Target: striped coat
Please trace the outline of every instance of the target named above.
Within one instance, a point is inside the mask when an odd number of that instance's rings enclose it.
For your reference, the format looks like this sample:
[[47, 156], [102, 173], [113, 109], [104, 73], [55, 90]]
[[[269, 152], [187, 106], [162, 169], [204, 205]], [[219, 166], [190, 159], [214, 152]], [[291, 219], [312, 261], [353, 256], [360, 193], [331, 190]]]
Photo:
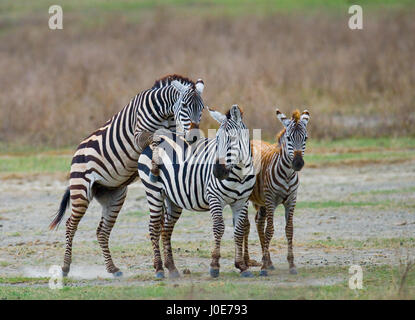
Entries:
[[145, 186], [150, 212], [150, 236], [152, 241], [154, 253], [154, 265], [157, 277], [164, 277], [159, 242], [161, 227], [163, 221], [163, 241], [165, 252], [165, 265], [168, 269], [170, 276], [177, 277], [178, 273], [173, 261], [170, 239], [174, 226], [183, 209], [198, 211], [210, 211], [213, 221], [213, 231], [215, 239], [215, 248], [212, 253], [212, 260], [210, 273], [214, 278], [219, 275], [220, 242], [224, 231], [224, 225], [222, 210], [225, 205], [230, 205], [233, 215], [235, 228], [234, 232], [236, 249], [235, 266], [240, 269], [243, 276], [252, 276], [242, 258], [242, 245], [245, 221], [247, 217], [248, 199], [254, 185], [255, 180], [249, 138], [249, 133], [242, 121], [239, 107], [233, 106], [227, 117], [216, 111], [210, 111], [221, 124], [215, 139], [200, 139], [190, 146], [179, 137], [173, 133], [168, 136], [161, 136], [161, 142], [159, 146], [163, 151], [160, 155], [161, 159], [159, 182], [155, 183], [150, 180], [150, 170], [152, 154], [151, 148], [145, 149], [139, 159], [139, 174]]
[[[293, 217], [299, 183], [298, 171], [302, 169], [304, 162], [303, 158], [307, 136], [306, 126], [309, 119], [309, 114], [306, 109], [301, 116], [298, 110], [294, 112], [291, 120], [287, 119], [286, 116], [277, 109], [277, 117], [283, 124], [285, 128], [280, 133], [277, 138], [278, 143], [272, 144], [262, 141], [252, 141], [252, 147], [254, 158], [254, 165], [257, 170], [256, 181], [250, 200], [253, 204], [257, 212], [255, 220], [263, 254], [262, 262], [261, 275], [267, 275], [267, 269], [274, 269], [270, 256], [269, 249], [269, 245], [273, 235], [274, 230], [273, 221], [274, 211], [278, 205], [283, 204], [285, 209], [285, 213], [286, 225], [285, 229], [288, 246], [288, 252], [287, 259], [289, 263], [290, 273], [294, 274], [297, 272], [295, 267], [292, 247], [293, 229]], [[249, 230], [249, 221], [247, 222], [244, 243], [247, 251], [247, 245]]]
[[176, 122], [186, 134], [190, 129], [198, 126], [204, 106], [201, 96], [203, 89], [203, 81], [199, 80], [195, 83], [189, 79], [176, 75], [171, 75], [156, 81], [151, 89], [145, 90], [138, 94], [119, 112], [80, 143], [72, 160], [69, 185], [65, 193], [55, 218], [50, 225], [51, 229], [57, 227], [63, 218], [67, 206], [71, 205], [71, 215], [66, 223], [66, 248], [62, 270], [65, 276], [69, 272], [72, 255], [72, 242], [79, 223], [93, 198], [97, 199], [102, 206], [102, 217], [97, 229], [97, 238], [102, 250], [107, 270], [115, 276], [123, 275], [113, 262], [108, 246], [108, 241], [112, 228], [123, 205], [127, 192], [127, 186], [134, 181], [137, 176], [137, 161], [141, 152], [152, 141], [153, 133], [160, 129], [176, 130]]

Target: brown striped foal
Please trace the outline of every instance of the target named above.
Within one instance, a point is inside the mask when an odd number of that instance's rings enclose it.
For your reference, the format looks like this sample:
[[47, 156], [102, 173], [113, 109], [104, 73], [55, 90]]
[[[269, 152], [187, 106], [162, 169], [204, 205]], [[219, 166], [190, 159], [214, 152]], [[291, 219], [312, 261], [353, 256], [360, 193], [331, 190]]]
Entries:
[[[298, 173], [304, 165], [303, 157], [307, 138], [307, 131], [306, 127], [309, 120], [309, 113], [306, 109], [301, 115], [298, 110], [294, 111], [291, 119], [287, 119], [287, 117], [277, 109], [276, 112], [277, 117], [285, 127], [277, 136], [277, 143], [272, 144], [262, 141], [251, 141], [252, 145], [254, 165], [256, 169], [256, 181], [253, 192], [249, 198], [257, 211], [255, 219], [257, 229], [263, 253], [262, 264], [260, 275], [267, 276], [267, 270], [271, 270], [275, 269], [270, 258], [269, 247], [274, 231], [273, 220], [275, 208], [280, 204], [283, 204], [285, 208], [285, 214], [286, 224], [285, 229], [288, 246], [288, 253], [287, 258], [289, 265], [289, 270], [292, 275], [297, 273], [295, 265], [292, 246], [293, 230], [293, 216], [297, 195], [297, 191], [299, 184]], [[245, 228], [244, 243], [244, 259], [247, 264], [249, 261], [248, 247], [249, 223], [248, 218]]]

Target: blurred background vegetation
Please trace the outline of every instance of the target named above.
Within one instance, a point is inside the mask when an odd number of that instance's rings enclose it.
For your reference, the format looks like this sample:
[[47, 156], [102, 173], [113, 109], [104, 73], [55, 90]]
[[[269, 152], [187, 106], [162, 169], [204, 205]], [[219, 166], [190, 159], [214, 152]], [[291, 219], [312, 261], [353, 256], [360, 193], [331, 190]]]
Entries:
[[[207, 105], [224, 111], [236, 102], [245, 110], [245, 121], [250, 128], [262, 128], [264, 139], [272, 139], [281, 128], [274, 114], [276, 106], [288, 114], [295, 108], [311, 110], [310, 137], [316, 140], [334, 140], [342, 138], [354, 138], [407, 137], [412, 147], [415, 134], [415, 4], [410, 0], [370, 1], [323, 0], [277, 1], [216, 0], [122, 1], [74, 0], [62, 1], [1, 0], [0, 6], [0, 151], [23, 150], [28, 146], [40, 150], [52, 148], [74, 148], [80, 141], [128, 103], [138, 92], [151, 87], [156, 79], [170, 73], [178, 73], [194, 79], [203, 78], [205, 82], [204, 100]], [[363, 8], [364, 30], [348, 29], [348, 6], [359, 3]], [[63, 30], [48, 30], [49, 8], [54, 3], [63, 7]], [[202, 119], [204, 129], [217, 126], [206, 113]]]

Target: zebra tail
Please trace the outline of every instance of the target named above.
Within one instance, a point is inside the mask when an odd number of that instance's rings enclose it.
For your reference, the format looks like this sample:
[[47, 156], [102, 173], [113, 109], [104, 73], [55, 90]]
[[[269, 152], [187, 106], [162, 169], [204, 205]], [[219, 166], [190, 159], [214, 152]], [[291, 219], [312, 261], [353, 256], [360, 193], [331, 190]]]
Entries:
[[63, 196], [61, 201], [59, 209], [56, 214], [55, 217], [49, 226], [49, 229], [52, 230], [58, 227], [65, 213], [66, 209], [69, 205], [70, 195], [70, 191], [69, 187], [68, 187]]

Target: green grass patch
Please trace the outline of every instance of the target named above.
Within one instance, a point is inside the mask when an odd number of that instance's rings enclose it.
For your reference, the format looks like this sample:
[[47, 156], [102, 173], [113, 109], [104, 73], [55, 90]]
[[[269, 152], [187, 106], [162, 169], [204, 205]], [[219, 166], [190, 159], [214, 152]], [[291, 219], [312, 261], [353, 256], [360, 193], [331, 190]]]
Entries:
[[357, 192], [351, 193], [351, 196], [368, 195], [384, 195], [395, 194], [410, 193], [415, 192], [415, 187], [409, 187], [405, 188], [395, 189], [375, 190], [365, 191], [361, 192]]
[[[351, 290], [348, 286], [349, 273], [347, 267], [337, 267], [299, 268], [299, 275], [285, 277], [273, 275], [266, 279], [257, 277], [253, 279], [240, 279], [235, 272], [230, 275], [223, 273], [218, 280], [199, 280], [195, 282], [188, 281], [172, 283], [168, 281], [150, 282], [145, 286], [123, 285], [110, 286], [104, 285], [89, 285], [76, 287], [76, 281], [70, 286], [65, 287], [61, 290], [52, 290], [47, 287], [27, 287], [11, 285], [7, 286], [0, 286], [0, 299], [393, 299], [397, 298], [414, 299], [415, 295], [415, 272], [409, 273], [401, 294], [398, 294], [402, 271], [399, 267], [381, 266], [363, 267], [363, 290]], [[334, 284], [325, 284], [327, 280], [334, 277]], [[313, 280], [313, 285], [310, 285], [308, 280]], [[88, 283], [84, 279], [82, 283]], [[9, 281], [4, 283], [13, 283]]]
[[376, 249], [381, 249], [388, 248], [388, 249], [404, 247], [405, 248], [415, 248], [415, 238], [370, 238], [365, 240], [337, 239], [315, 240], [310, 241], [305, 244], [307, 247], [318, 248], [325, 248], [348, 249], [365, 249], [369, 248]]
[[35, 284], [48, 283], [49, 279], [50, 278], [40, 278], [22, 277], [0, 277], [0, 283], [5, 284], [21, 284], [19, 283]]
[[411, 137], [399, 137], [395, 138], [387, 137], [382, 137], [378, 138], [355, 138], [332, 140], [331, 141], [325, 140], [316, 140], [310, 139], [306, 146], [312, 149], [322, 149], [322, 148], [330, 150], [339, 149], [356, 149], [373, 148], [381, 150], [384, 149], [402, 149], [415, 148], [415, 138]]
[[350, 207], [354, 207], [375, 206], [383, 204], [385, 203], [383, 202], [352, 202], [340, 201], [331, 200], [327, 201], [301, 201], [296, 204], [296, 208], [299, 209], [316, 209], [331, 208]]
[[408, 150], [406, 151], [385, 151], [363, 152], [356, 152], [334, 153], [328, 153], [314, 154], [306, 153], [304, 157], [306, 164], [313, 165], [319, 165], [344, 164], [352, 164], [362, 162], [371, 162], [376, 163], [400, 161], [405, 161], [415, 159], [415, 150]]
[[[127, 13], [134, 11], [164, 7], [174, 7], [183, 10], [188, 9], [192, 11], [215, 13], [221, 9], [222, 13], [232, 14], [255, 13], [265, 13], [297, 11], [324, 9], [333, 10], [346, 10], [352, 4], [347, 0], [298, 0], [294, 1], [288, 0], [271, 1], [267, 0], [258, 0], [254, 1], [246, 0], [205, 0], [201, 2], [193, 0], [163, 0], [162, 2], [149, 0], [122, 0], [118, 1], [102, 0], [73, 0], [69, 1], [57, 0], [52, 3], [61, 5], [65, 12], [81, 12], [90, 11], [102, 13], [105, 12], [118, 12]], [[36, 1], [24, 0], [15, 1], [11, 0], [3, 0], [0, 4], [0, 12], [11, 14], [27, 14], [30, 12], [42, 13], [43, 11], [47, 13], [46, 9], [51, 5], [51, 2], [46, 0], [38, 0]], [[366, 9], [382, 7], [395, 8], [413, 6], [412, 0], [360, 0], [352, 3], [363, 5]]]
[[4, 156], [0, 157], [0, 172], [7, 173], [20, 173], [25, 172], [29, 173], [60, 172], [69, 172], [70, 168], [71, 160], [71, 156], [41, 155], [32, 155], [28, 156]]
[[[348, 164], [353, 165], [357, 163], [376, 163], [402, 161], [412, 160], [415, 159], [415, 139], [408, 137], [403, 137], [399, 138], [385, 138], [371, 139], [367, 138], [351, 139], [345, 139], [333, 141], [315, 141], [311, 140], [305, 155], [306, 165], [315, 166], [326, 166], [342, 164], [346, 165]], [[69, 148], [55, 150], [47, 148], [38, 148], [27, 146], [13, 146], [0, 144], [0, 173], [38, 173], [69, 172], [73, 150]]]

